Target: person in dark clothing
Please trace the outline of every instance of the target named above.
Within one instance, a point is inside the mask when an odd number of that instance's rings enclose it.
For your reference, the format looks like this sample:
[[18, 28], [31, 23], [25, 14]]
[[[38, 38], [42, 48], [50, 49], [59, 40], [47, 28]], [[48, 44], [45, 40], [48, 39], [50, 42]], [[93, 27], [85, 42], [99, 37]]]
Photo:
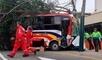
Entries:
[[85, 32], [84, 36], [85, 34], [85, 38], [88, 42], [89, 44], [89, 50], [90, 50], [94, 48], [92, 44], [92, 40], [90, 34], [86, 32]]
[[95, 48], [95, 52], [98, 52], [99, 50], [100, 41], [99, 38], [101, 38], [101, 33], [96, 30], [98, 29], [94, 28], [94, 30], [92, 34], [93, 41]]

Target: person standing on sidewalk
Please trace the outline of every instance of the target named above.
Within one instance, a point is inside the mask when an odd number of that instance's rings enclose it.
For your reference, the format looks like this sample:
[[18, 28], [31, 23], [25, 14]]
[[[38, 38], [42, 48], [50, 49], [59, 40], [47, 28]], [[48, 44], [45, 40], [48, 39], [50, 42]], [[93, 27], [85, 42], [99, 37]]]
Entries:
[[90, 50], [94, 48], [92, 44], [92, 40], [90, 34], [87, 32], [85, 32], [84, 35], [85, 35], [85, 39], [88, 41], [89, 45], [89, 50]]
[[102, 37], [101, 36], [100, 32], [97, 31], [97, 28], [94, 28], [94, 30], [92, 34], [93, 41], [95, 48], [95, 52], [98, 52], [99, 50], [100, 40], [98, 39]]
[[11, 55], [7, 55], [12, 58], [15, 56], [15, 55], [18, 49], [21, 47], [24, 53], [23, 57], [25, 57], [29, 56], [29, 53], [27, 49], [26, 44], [25, 34], [25, 30], [19, 21], [18, 23], [17, 21], [17, 27], [16, 34], [16, 38], [13, 50], [12, 51], [10, 54]]

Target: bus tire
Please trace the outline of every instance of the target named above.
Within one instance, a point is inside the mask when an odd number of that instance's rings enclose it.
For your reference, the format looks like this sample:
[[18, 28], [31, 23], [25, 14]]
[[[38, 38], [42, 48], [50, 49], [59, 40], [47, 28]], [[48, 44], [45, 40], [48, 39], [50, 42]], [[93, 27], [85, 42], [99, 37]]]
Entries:
[[56, 51], [58, 51], [60, 48], [58, 44], [58, 42], [52, 42], [50, 45], [51, 50]]

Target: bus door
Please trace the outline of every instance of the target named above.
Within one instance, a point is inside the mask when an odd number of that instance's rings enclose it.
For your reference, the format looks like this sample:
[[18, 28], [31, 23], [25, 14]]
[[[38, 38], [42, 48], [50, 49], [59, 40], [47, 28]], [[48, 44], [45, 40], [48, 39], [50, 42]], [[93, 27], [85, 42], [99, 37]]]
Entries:
[[69, 16], [64, 16], [62, 20], [62, 25], [61, 23], [62, 31], [62, 42], [61, 40], [62, 44], [62, 47], [66, 48], [68, 46], [67, 42], [68, 43], [67, 39], [66, 36], [67, 38], [68, 28], [70, 20], [68, 17]]

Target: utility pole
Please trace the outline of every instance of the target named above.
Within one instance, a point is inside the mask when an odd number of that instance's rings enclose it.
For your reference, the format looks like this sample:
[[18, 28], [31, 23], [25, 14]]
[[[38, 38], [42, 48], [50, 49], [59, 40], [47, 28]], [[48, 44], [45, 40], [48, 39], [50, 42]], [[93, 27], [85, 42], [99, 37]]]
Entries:
[[84, 26], [85, 14], [85, 10], [86, 0], [83, 0], [82, 11], [81, 11], [80, 24], [80, 29], [79, 33], [80, 37], [79, 45], [80, 49], [78, 50], [83, 51], [84, 51]]
[[76, 9], [75, 4], [76, 6], [75, 2], [76, 4], [76, 0], [72, 0], [71, 3], [72, 1], [73, 10], [73, 14], [75, 18], [76, 16]]

